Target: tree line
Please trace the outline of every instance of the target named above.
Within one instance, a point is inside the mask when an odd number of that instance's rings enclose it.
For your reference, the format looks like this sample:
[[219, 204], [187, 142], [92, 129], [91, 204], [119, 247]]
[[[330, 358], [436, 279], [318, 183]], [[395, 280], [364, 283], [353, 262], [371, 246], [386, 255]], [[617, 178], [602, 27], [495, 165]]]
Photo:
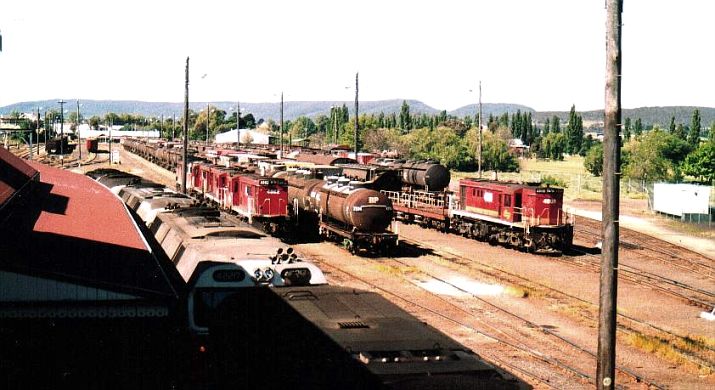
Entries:
[[[360, 150], [377, 152], [392, 150], [407, 158], [436, 160], [450, 168], [465, 171], [475, 170], [477, 166], [478, 115], [459, 117], [448, 115], [445, 110], [435, 114], [412, 113], [407, 102], [403, 102], [399, 113], [378, 113], [362, 114], [358, 117]], [[695, 108], [690, 124], [676, 123], [673, 115], [667, 129], [662, 129], [657, 125], [645, 126], [640, 118], [625, 118], [622, 130], [622, 166], [625, 177], [643, 180], [681, 180], [687, 175], [701, 181], [713, 181], [715, 122], [703, 132], [699, 111]], [[517, 157], [511, 150], [516, 139], [529, 150], [523, 156], [557, 160], [562, 160], [566, 154], [585, 156], [585, 165], [588, 171], [597, 176], [602, 173], [602, 144], [589, 135], [584, 136], [583, 118], [572, 104], [566, 123], [561, 124], [561, 118], [555, 115], [541, 123], [534, 121], [531, 112], [504, 113], [498, 116], [490, 115], [483, 123], [482, 166], [486, 170], [511, 171], [518, 169]], [[340, 144], [354, 145], [354, 120], [348, 107], [344, 104], [330, 108], [330, 112], [311, 118], [304, 116], [283, 122], [282, 132], [287, 145], [296, 143], [317, 147]], [[78, 122], [85, 121], [94, 129], [102, 125], [121, 125], [124, 129], [153, 130], [163, 131], [162, 137], [180, 136], [184, 121], [183, 117], [162, 119], [140, 115], [108, 113], [102, 117], [78, 118], [76, 112], [69, 112], [64, 120], [73, 130]], [[201, 140], [208, 137], [236, 128], [237, 115], [211, 106], [207, 122], [207, 111], [189, 111], [189, 138]], [[281, 125], [272, 119], [256, 121], [251, 113], [240, 116], [240, 128], [254, 128], [259, 126], [277, 139], [281, 136]], [[49, 111], [41, 121], [58, 121], [58, 111]], [[35, 129], [36, 122], [23, 119], [21, 115], [13, 113], [18, 119], [27, 121], [26, 128]], [[710, 137], [705, 143], [699, 142], [703, 133]]]
[[[709, 184], [715, 182], [715, 121], [704, 133], [699, 110], [693, 110], [690, 126], [680, 123], [676, 124], [673, 116], [667, 129], [662, 129], [658, 125], [645, 129], [640, 119], [633, 121], [628, 118], [624, 121], [621, 152], [621, 167], [624, 177], [649, 182], [661, 181], [682, 182], [688, 176], [698, 182]], [[603, 145], [597, 144], [588, 153], [584, 161], [587, 170], [598, 177], [603, 173]]]

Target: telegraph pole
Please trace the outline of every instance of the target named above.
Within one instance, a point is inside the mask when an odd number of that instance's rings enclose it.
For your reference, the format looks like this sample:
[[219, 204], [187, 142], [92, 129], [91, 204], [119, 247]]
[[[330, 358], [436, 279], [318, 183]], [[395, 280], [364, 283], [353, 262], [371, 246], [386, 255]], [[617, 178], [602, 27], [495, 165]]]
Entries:
[[354, 134], [354, 146], [355, 160], [357, 161], [358, 157], [359, 143], [358, 145], [359, 127], [358, 96], [358, 76], [360, 74], [356, 72], [355, 83], [355, 111]]
[[108, 133], [109, 137], [108, 142], [109, 161], [110, 167], [112, 164], [112, 136], [111, 132], [113, 125], [113, 119], [108, 119]]
[[64, 141], [63, 124], [63, 106], [66, 102], [65, 101], [61, 99], [61, 100], [57, 102], [60, 104], [61, 108], [60, 112], [61, 116], [61, 127], [60, 148], [60, 155], [61, 165], [63, 169], [64, 167], [64, 154], [63, 145]]
[[182, 191], [185, 195], [187, 192], [187, 188], [186, 184], [188, 164], [188, 125], [189, 103], [189, 59], [188, 55], [186, 60], [185, 77], [185, 94], [184, 109], [183, 144], [183, 165], [181, 183]]
[[37, 120], [36, 131], [38, 135], [38, 137], [36, 141], [37, 147], [37, 155], [39, 159], [40, 153], [40, 139], [39, 135], [40, 123], [40, 107], [38, 107], [37, 110]]
[[478, 129], [478, 137], [479, 135], [478, 144], [478, 177], [481, 178], [482, 176], [482, 94], [481, 81], [479, 81], [479, 96]]
[[282, 159], [283, 149], [283, 139], [284, 113], [284, 107], [283, 92], [281, 92], [280, 114], [280, 145], [281, 157]]
[[206, 143], [208, 146], [209, 140], [209, 134], [210, 116], [210, 103], [207, 102], [207, 114], [206, 133]]
[[44, 129], [44, 135], [45, 145], [47, 142], [47, 137], [50, 130], [48, 128], [48, 122], [47, 115], [47, 111], [45, 111], [44, 114], [44, 121], [43, 125]]
[[81, 135], [79, 127], [80, 127], [80, 109], [79, 100], [77, 100], [77, 114], [76, 129], [78, 137], [79, 160], [81, 160], [82, 156], [81, 149], [82, 151], [81, 139]]
[[240, 146], [240, 101], [237, 101], [237, 114], [236, 112], [237, 120], [237, 150]]
[[606, 47], [607, 53], [605, 93], [603, 194], [602, 216], [603, 214], [602, 231], [603, 240], [601, 262], [599, 308], [599, 321], [597, 361], [597, 389], [615, 389], [615, 366], [617, 311], [617, 295], [619, 219], [620, 144], [621, 110], [621, 46], [622, 0], [606, 0]]

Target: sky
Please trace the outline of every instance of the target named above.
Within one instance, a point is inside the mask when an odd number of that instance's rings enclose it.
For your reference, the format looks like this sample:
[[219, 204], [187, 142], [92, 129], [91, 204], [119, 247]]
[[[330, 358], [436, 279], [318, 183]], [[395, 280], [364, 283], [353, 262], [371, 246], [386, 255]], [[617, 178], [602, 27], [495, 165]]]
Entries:
[[[286, 101], [350, 101], [354, 99], [355, 75], [359, 71], [359, 100], [416, 99], [438, 109], [451, 110], [477, 102], [480, 80], [483, 103], [516, 103], [542, 111], [568, 111], [573, 104], [580, 111], [604, 108], [605, 60], [605, 0], [361, 0], [357, 1], [323, 0], [186, 1], [182, 0], [6, 0], [0, 3], [0, 31], [3, 40], [0, 55], [0, 105], [44, 99], [96, 99], [183, 102], [185, 59], [190, 56], [190, 101], [278, 102], [283, 91]], [[624, 108], [679, 105], [715, 107], [715, 0], [625, 0], [622, 39], [622, 103]]]

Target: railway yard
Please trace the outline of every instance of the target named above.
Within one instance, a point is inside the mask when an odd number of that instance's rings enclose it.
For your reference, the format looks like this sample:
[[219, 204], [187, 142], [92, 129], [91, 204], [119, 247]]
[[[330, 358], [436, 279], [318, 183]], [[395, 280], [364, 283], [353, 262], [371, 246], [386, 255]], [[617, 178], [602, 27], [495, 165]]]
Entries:
[[[601, 222], [577, 216], [574, 223], [573, 245], [560, 256], [538, 255], [399, 222], [394, 229], [399, 237], [399, 246], [389, 255], [356, 256], [334, 242], [290, 241], [290, 245], [303, 257], [312, 261], [322, 270], [330, 284], [377, 292], [393, 303], [470, 348], [489, 362], [511, 373], [535, 388], [593, 388], [595, 384], [600, 260]], [[617, 383], [624, 388], [703, 389], [715, 387], [715, 322], [701, 318], [701, 312], [711, 312], [715, 303], [715, 259], [699, 253], [697, 248], [688, 249], [621, 227], [619, 255]], [[116, 146], [122, 163], [111, 166], [172, 188], [176, 186], [176, 174]], [[109, 153], [84, 153], [80, 161], [74, 155], [62, 161], [40, 154], [39, 162], [83, 173], [108, 166]], [[25, 158], [29, 152], [19, 149], [12, 151]]]

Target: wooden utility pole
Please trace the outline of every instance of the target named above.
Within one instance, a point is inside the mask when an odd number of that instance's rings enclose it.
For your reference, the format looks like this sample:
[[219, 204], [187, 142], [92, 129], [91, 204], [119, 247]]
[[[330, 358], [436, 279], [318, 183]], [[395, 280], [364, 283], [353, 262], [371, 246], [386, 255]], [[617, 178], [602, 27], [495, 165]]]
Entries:
[[188, 161], [188, 125], [189, 103], [189, 59], [188, 55], [186, 60], [185, 75], [185, 96], [184, 107], [183, 146], [183, 165], [181, 183], [182, 191], [185, 195], [187, 192], [187, 188], [186, 181], [187, 177]]
[[284, 116], [284, 107], [283, 92], [281, 92], [280, 113], [280, 143], [281, 159], [283, 156], [283, 134], [284, 128], [283, 130], [284, 124], [284, 119], [283, 114]]
[[36, 142], [37, 146], [37, 155], [39, 159], [40, 153], [40, 139], [39, 135], [40, 125], [40, 109], [38, 106], [37, 111], [37, 120], [36, 131], [38, 135]]
[[606, 58], [605, 109], [604, 132], [602, 228], [603, 241], [601, 263], [599, 309], [599, 323], [597, 361], [597, 389], [615, 389], [615, 362], [617, 311], [617, 295], [619, 219], [620, 145], [621, 107], [621, 42], [622, 0], [606, 0]]
[[81, 149], [82, 151], [81, 139], [81, 135], [79, 127], [80, 127], [80, 107], [79, 100], [76, 101], [77, 105], [77, 112], [76, 129], [78, 138], [79, 160], [81, 160], [82, 156]]
[[207, 102], [207, 114], [206, 133], [206, 143], [208, 146], [209, 140], [209, 134], [210, 116], [210, 103]]
[[112, 150], [113, 152], [112, 145], [112, 135], [113, 119], [109, 120], [108, 118], [108, 136], [109, 134], [108, 143], [109, 161], [110, 167], [112, 164]]
[[63, 112], [64, 111], [63, 106], [66, 102], [65, 101], [61, 99], [61, 100], [57, 102], [61, 105], [60, 120], [61, 129], [60, 136], [60, 153], [61, 167], [64, 168], [64, 150], [63, 146], [64, 142], [63, 121], [64, 121]]
[[358, 156], [359, 146], [358, 142], [359, 142], [359, 121], [358, 98], [358, 77], [359, 73], [356, 73], [355, 84], [355, 111], [354, 134], [354, 147], [355, 159], [357, 162]]
[[237, 101], [237, 114], [236, 112], [237, 120], [237, 150], [240, 146], [240, 101]]
[[478, 130], [478, 177], [481, 178], [482, 176], [482, 101], [482, 97], [481, 80], [479, 83], [479, 95]]

